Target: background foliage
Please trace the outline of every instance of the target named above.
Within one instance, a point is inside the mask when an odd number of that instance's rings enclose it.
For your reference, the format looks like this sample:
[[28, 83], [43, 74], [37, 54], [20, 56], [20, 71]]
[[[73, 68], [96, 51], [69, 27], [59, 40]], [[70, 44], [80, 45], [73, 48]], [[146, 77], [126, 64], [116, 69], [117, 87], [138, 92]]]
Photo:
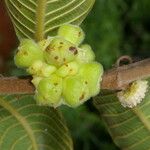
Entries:
[[[110, 0], [97, 0], [92, 11], [82, 25], [86, 33], [86, 42], [91, 44], [96, 54], [97, 60], [101, 62], [104, 65], [105, 69], [111, 68], [112, 66], [120, 55], [125, 55], [127, 54], [133, 56], [137, 60], [150, 56], [149, 48], [150, 46], [150, 12], [149, 14], [150, 6], [150, 0], [118, 0], [114, 1]], [[113, 143], [108, 133], [105, 128], [103, 121], [99, 117], [97, 112], [93, 106], [91, 100], [84, 105], [74, 110], [69, 108], [63, 107], [61, 109], [63, 112], [67, 121], [67, 123], [73, 137], [75, 149], [82, 150], [90, 150], [94, 149], [103, 150], [116, 150], [118, 149]], [[7, 66], [8, 70], [4, 73], [11, 75], [21, 75], [23, 72], [15, 68], [12, 64], [12, 58], [10, 58], [11, 61], [8, 61]], [[4, 58], [1, 50], [1, 57]], [[0, 37], [3, 37], [2, 32], [1, 35]], [[4, 45], [8, 44], [6, 41]], [[4, 47], [0, 47], [2, 49]], [[8, 48], [4, 51], [8, 50]]]
[[[91, 44], [96, 53], [97, 60], [101, 62], [105, 67], [105, 69], [111, 68], [114, 63], [119, 56], [124, 55], [131, 55], [135, 60], [139, 60], [150, 56], [149, 48], [150, 46], [150, 12], [149, 14], [150, 6], [150, 0], [116, 0], [115, 2], [111, 0], [97, 0], [92, 11], [85, 21], [84, 20], [83, 26], [86, 32], [86, 41]], [[75, 125], [80, 121], [74, 122], [70, 119], [72, 115], [71, 113], [67, 114], [65, 109], [66, 118], [69, 118], [68, 124], [71, 126], [71, 131], [75, 131], [81, 127], [82, 131], [78, 137], [83, 137], [82, 139], [78, 138], [72, 133], [75, 141], [78, 139], [81, 141], [87, 140], [85, 150], [88, 149], [108, 150], [115, 150], [119, 149], [111, 142], [111, 139], [104, 127], [103, 122], [99, 116], [97, 116], [97, 112], [95, 112], [95, 108], [91, 107], [92, 103], [89, 101], [86, 105], [86, 110], [81, 108], [77, 110], [72, 110], [73, 115], [74, 113], [79, 117], [75, 117], [81, 119], [81, 124], [80, 122], [76, 128]], [[82, 149], [85, 145], [81, 142], [76, 142], [77, 149]], [[93, 136], [87, 139], [87, 137], [90, 133], [88, 132], [92, 132]], [[87, 129], [82, 127], [83, 126], [87, 127], [87, 124], [90, 124]], [[91, 113], [88, 115], [87, 111]], [[93, 119], [89, 118], [90, 115]]]

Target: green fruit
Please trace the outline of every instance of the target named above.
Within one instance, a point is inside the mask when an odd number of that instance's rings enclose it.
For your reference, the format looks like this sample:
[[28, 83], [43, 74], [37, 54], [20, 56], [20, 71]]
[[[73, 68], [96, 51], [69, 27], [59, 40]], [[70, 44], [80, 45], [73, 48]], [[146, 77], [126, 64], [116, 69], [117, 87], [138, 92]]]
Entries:
[[65, 77], [69, 75], [75, 75], [78, 71], [78, 63], [76, 62], [71, 62], [69, 63], [64, 65], [57, 70], [56, 73], [58, 76]]
[[43, 61], [38, 60], [34, 62], [33, 62], [31, 66], [27, 69], [27, 72], [32, 75], [39, 75], [40, 72], [42, 67], [43, 67]]
[[42, 67], [44, 68], [41, 68], [41, 75], [44, 77], [48, 77], [57, 70], [56, 67], [51, 65], [46, 64]]
[[49, 65], [42, 61], [35, 61], [27, 70], [29, 74], [30, 72], [30, 74], [42, 77], [48, 77], [53, 73], [56, 71], [56, 67], [51, 65]]
[[50, 76], [52, 77], [42, 79], [39, 83], [38, 87], [37, 88], [37, 92], [45, 101], [45, 103], [43, 103], [51, 106], [55, 106], [61, 101], [62, 87], [62, 79], [56, 75], [54, 74], [52, 75]]
[[34, 76], [33, 75], [33, 79], [31, 81], [36, 88], [37, 88], [39, 83], [43, 78], [42, 77]]
[[58, 103], [50, 103], [48, 99], [44, 99], [43, 96], [39, 95], [41, 94], [36, 93], [34, 97], [38, 105], [42, 106], [45, 105], [43, 106], [48, 105], [55, 108], [61, 105], [62, 104], [62, 100]]
[[90, 62], [92, 63], [83, 64], [80, 69], [79, 73], [84, 79], [87, 84], [87, 85], [89, 89], [91, 97], [92, 96], [96, 96], [100, 91], [100, 81], [102, 80], [103, 68], [101, 64], [96, 62]]
[[28, 39], [23, 39], [25, 40], [22, 40], [17, 52], [14, 58], [15, 64], [19, 67], [21, 67], [25, 68], [30, 66], [30, 64], [31, 66], [33, 62], [37, 60], [43, 60], [43, 53], [39, 46], [32, 40]]
[[68, 24], [64, 25], [63, 25], [59, 28], [58, 32], [58, 36], [61, 36], [65, 38], [65, 39], [78, 46], [80, 44], [81, 44], [85, 37], [85, 35], [83, 31], [79, 26]]
[[64, 38], [57, 37], [53, 39], [50, 44], [46, 49], [44, 52], [44, 57], [47, 63], [52, 65], [59, 66], [60, 66], [67, 63], [72, 61], [76, 58], [78, 51], [75, 45], [71, 43], [70, 42], [63, 39]]
[[77, 76], [72, 76], [68, 77], [63, 80], [63, 97], [66, 104], [72, 107], [76, 107], [83, 103], [85, 101], [89, 99], [89, 91], [87, 85], [84, 81], [84, 80], [81, 76], [75, 75]]
[[90, 45], [86, 44], [84, 45], [82, 45], [78, 51], [77, 61], [84, 63], [87, 63], [95, 60], [95, 55]]
[[38, 43], [39, 46], [42, 51], [43, 51], [47, 48], [51, 41], [52, 41], [53, 37], [48, 37], [48, 38], [43, 40]]

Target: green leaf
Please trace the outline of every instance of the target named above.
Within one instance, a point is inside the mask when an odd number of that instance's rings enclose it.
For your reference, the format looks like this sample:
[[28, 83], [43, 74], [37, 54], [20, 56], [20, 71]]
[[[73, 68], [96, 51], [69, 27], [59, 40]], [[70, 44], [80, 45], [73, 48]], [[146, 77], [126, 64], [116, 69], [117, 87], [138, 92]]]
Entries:
[[93, 5], [95, 0], [14, 0], [5, 0], [8, 10], [14, 25], [17, 34], [19, 38], [19, 39], [24, 38], [30, 38], [38, 40], [40, 40], [47, 36], [51, 35], [52, 31], [56, 29], [61, 25], [65, 23], [67, 23], [80, 24], [85, 18], [91, 9]]
[[0, 98], [0, 149], [3, 150], [72, 150], [72, 141], [69, 134], [63, 118], [59, 111], [55, 109], [49, 107], [45, 107], [36, 105], [34, 99], [33, 101], [33, 96], [25, 95], [15, 95], [9, 96], [10, 95], [1, 97]]
[[133, 109], [125, 108], [121, 105], [115, 94], [102, 95], [97, 96], [94, 100], [94, 104], [100, 113], [101, 116], [105, 122], [109, 132], [112, 137], [114, 141], [121, 149], [126, 150], [146, 150], [150, 149], [150, 90], [141, 104], [134, 108]]

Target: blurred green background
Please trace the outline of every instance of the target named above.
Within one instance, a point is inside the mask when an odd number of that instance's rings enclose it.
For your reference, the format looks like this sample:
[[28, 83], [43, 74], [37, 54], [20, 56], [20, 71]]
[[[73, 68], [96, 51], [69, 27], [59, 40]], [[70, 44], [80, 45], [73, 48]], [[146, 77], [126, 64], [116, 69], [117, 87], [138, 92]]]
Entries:
[[[96, 59], [103, 64], [105, 69], [108, 69], [112, 67], [119, 56], [124, 55], [128, 55], [132, 56], [136, 60], [140, 60], [149, 57], [150, 55], [149, 49], [150, 45], [150, 0], [96, 0], [96, 2], [93, 9], [87, 18], [82, 25], [82, 26], [86, 33], [86, 42], [90, 44], [93, 48], [96, 54]], [[72, 109], [67, 107], [60, 107], [66, 119], [66, 121], [73, 137], [75, 150], [118, 150], [105, 128], [105, 126], [92, 104], [92, 99], [84, 105], [76, 109]], [[12, 26], [9, 21], [6, 12], [2, 4], [3, 2], [2, 0], [0, 3], [0, 16], [1, 20], [0, 27], [0, 70], [2, 74], [9, 75], [24, 75], [24, 71], [18, 69], [14, 66], [13, 61], [14, 46], [16, 48], [17, 42]]]

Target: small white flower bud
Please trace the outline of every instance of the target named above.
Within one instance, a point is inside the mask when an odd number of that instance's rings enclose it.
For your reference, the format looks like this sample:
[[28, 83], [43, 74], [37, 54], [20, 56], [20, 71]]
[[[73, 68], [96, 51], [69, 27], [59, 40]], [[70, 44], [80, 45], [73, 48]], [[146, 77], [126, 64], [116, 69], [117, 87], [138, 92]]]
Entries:
[[118, 92], [117, 97], [119, 98], [119, 102], [120, 101], [122, 106], [132, 108], [136, 106], [137, 106], [137, 104], [141, 103], [141, 102], [144, 98], [148, 88], [148, 81], [144, 80], [139, 80], [135, 81], [126, 89], [120, 92]]

